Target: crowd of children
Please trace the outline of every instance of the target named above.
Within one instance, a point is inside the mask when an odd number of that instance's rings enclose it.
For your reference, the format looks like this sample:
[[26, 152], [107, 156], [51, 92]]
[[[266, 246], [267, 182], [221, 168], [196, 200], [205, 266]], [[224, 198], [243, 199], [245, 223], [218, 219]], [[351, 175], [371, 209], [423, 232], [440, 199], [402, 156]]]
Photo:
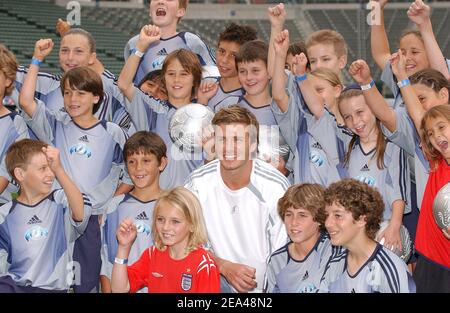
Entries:
[[[289, 32], [283, 28], [287, 13], [283, 3], [267, 8], [271, 31], [269, 43], [259, 40], [255, 28], [231, 23], [219, 35], [215, 56], [196, 34], [177, 31], [178, 21], [185, 15], [188, 1], [150, 1], [151, 25], [144, 25], [138, 35], [130, 39], [124, 50], [125, 64], [117, 80], [102, 64], [95, 54], [95, 40], [89, 32], [58, 20], [61, 41], [59, 59], [63, 74], [39, 72], [39, 67], [55, 46], [51, 39], [37, 39], [29, 67], [19, 66], [12, 52], [0, 43], [0, 149], [0, 292], [203, 292], [332, 293], [377, 292], [387, 293], [450, 292], [450, 228], [440, 229], [433, 216], [433, 200], [441, 188], [450, 182], [450, 69], [434, 37], [430, 19], [430, 7], [421, 0], [412, 2], [406, 14], [419, 30], [406, 30], [400, 39], [398, 51], [390, 51], [382, 13], [388, 0], [380, 0], [381, 24], [371, 26], [372, 57], [383, 71], [381, 79], [395, 94], [391, 104], [378, 91], [366, 60], [347, 60], [347, 44], [336, 30], [317, 30], [304, 41], [290, 42]], [[203, 131], [201, 153], [180, 149], [169, 136], [169, 121], [179, 109], [191, 103], [199, 103], [214, 111], [212, 125]], [[259, 154], [258, 144], [267, 140], [268, 129], [288, 144], [289, 156]], [[407, 261], [398, 256], [403, 247], [401, 228], [406, 226], [416, 249]], [[5, 97], [10, 95], [18, 106], [11, 111], [2, 104]], [[210, 78], [203, 69], [216, 65], [220, 77]], [[341, 80], [346, 66], [354, 83]]]

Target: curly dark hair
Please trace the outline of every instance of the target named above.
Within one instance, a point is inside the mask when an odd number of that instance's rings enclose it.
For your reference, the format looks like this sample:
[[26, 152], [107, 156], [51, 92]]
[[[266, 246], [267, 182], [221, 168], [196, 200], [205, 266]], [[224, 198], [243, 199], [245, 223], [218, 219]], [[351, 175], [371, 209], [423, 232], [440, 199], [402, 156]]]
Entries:
[[234, 42], [241, 45], [249, 41], [256, 40], [257, 38], [257, 32], [255, 28], [251, 26], [244, 25], [240, 25], [235, 23], [230, 23], [222, 33], [220, 33], [218, 43], [225, 41]]
[[368, 237], [374, 239], [380, 227], [380, 224], [382, 220], [384, 208], [384, 203], [381, 194], [374, 188], [364, 183], [354, 179], [348, 178], [331, 184], [324, 192], [325, 205], [337, 204], [350, 211], [354, 220], [358, 220], [361, 216], [365, 215], [366, 225], [365, 230]]

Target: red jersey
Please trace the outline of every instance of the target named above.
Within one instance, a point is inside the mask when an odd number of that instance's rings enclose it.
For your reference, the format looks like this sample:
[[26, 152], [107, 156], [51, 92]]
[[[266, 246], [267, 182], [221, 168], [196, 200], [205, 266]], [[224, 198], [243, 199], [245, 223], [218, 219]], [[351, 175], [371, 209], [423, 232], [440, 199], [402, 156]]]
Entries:
[[427, 258], [450, 269], [450, 240], [445, 238], [441, 230], [435, 222], [432, 207], [436, 195], [441, 188], [450, 181], [450, 166], [443, 158], [439, 163], [438, 170], [430, 172], [423, 198], [422, 204], [417, 227], [415, 245], [418, 252]]
[[147, 287], [149, 293], [199, 293], [220, 292], [220, 280], [219, 271], [211, 255], [203, 248], [199, 248], [193, 251], [183, 259], [179, 260], [175, 260], [170, 257], [168, 250], [162, 251], [158, 250], [154, 245], [144, 251], [138, 261], [128, 267], [128, 275], [130, 286], [130, 292], [136, 292], [142, 288]]

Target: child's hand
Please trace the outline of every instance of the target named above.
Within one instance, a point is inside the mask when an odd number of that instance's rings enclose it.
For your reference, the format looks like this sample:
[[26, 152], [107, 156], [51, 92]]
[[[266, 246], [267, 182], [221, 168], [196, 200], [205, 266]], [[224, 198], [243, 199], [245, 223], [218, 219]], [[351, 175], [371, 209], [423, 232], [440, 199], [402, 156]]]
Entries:
[[299, 54], [298, 54], [293, 57], [293, 61], [292, 72], [293, 74], [299, 76], [299, 75], [303, 75], [306, 73], [307, 69], [308, 60], [305, 54], [303, 52]]
[[288, 30], [284, 30], [275, 36], [273, 46], [274, 44], [274, 49], [276, 54], [279, 55], [286, 56], [289, 48], [289, 34]]
[[42, 148], [43, 153], [46, 155], [47, 161], [50, 168], [54, 173], [62, 168], [62, 167], [60, 159], [60, 150], [52, 146], [48, 145], [47, 147]]
[[370, 83], [372, 79], [369, 67], [367, 63], [363, 60], [357, 60], [352, 63], [349, 69], [349, 73], [358, 84], [362, 85]]
[[402, 80], [407, 78], [408, 76], [406, 70], [406, 59], [401, 50], [399, 49], [396, 53], [392, 54], [391, 59], [390, 57], [391, 66], [393, 74], [397, 77], [398, 80]]
[[286, 13], [283, 2], [278, 4], [278, 5], [271, 7], [268, 8], [268, 15], [271, 26], [277, 28], [281, 29], [283, 27], [286, 17]]
[[142, 27], [136, 47], [139, 51], [143, 52], [153, 43], [159, 40], [161, 36], [161, 32], [158, 26], [152, 25], [144, 25], [146, 26]]
[[234, 263], [227, 261], [221, 266], [220, 271], [222, 275], [224, 275], [228, 282], [239, 292], [248, 292], [257, 287], [256, 278], [256, 269], [252, 267], [242, 264]]
[[53, 48], [54, 44], [52, 40], [53, 39], [40, 39], [35, 43], [35, 47], [34, 51], [33, 56], [34, 57], [40, 61], [44, 61], [44, 60], [51, 52]]
[[447, 227], [447, 229], [441, 229], [443, 233], [444, 237], [446, 237], [449, 241], [450, 239], [450, 227]]
[[214, 128], [211, 124], [207, 127], [203, 128], [202, 133], [202, 145], [205, 156], [208, 161], [214, 160], [215, 156], [215, 133]]
[[410, 20], [419, 26], [424, 24], [425, 23], [430, 21], [430, 7], [427, 5], [421, 0], [415, 0], [410, 6], [407, 12], [407, 14]]
[[58, 18], [56, 25], [56, 30], [58, 34], [62, 37], [66, 32], [70, 30], [71, 26], [70, 25], [67, 21], [65, 21], [60, 18]]
[[122, 221], [117, 230], [116, 234], [119, 245], [123, 246], [124, 247], [131, 247], [131, 246], [136, 238], [137, 234], [137, 230], [135, 225], [134, 225], [133, 221], [128, 218], [127, 218]]
[[384, 231], [379, 234], [377, 240], [378, 241], [387, 248], [394, 252], [397, 251], [402, 251], [402, 246], [400, 234], [400, 227], [396, 227], [396, 226], [389, 223], [389, 224], [384, 230]]
[[218, 83], [214, 81], [202, 81], [198, 89], [197, 94], [197, 99], [198, 103], [204, 104], [206, 105], [211, 98], [217, 93], [218, 87]]

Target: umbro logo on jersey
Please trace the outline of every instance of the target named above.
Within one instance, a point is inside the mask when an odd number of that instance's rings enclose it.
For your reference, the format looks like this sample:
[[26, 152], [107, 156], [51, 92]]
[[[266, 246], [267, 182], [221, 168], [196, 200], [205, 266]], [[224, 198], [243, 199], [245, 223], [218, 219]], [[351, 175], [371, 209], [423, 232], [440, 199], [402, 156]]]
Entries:
[[43, 222], [35, 215], [28, 221], [28, 223], [26, 224], [31, 225], [41, 223]]
[[322, 146], [317, 142], [312, 145], [313, 148], [323, 150]]
[[144, 211], [142, 212], [138, 215], [136, 216], [136, 220], [149, 220], [149, 219]]
[[307, 270], [302, 279], [302, 281], [304, 281], [309, 278], [309, 274]]
[[89, 143], [89, 141], [87, 135], [83, 135], [83, 136], [77, 139], [80, 141], [81, 141]]
[[370, 170], [367, 164], [365, 164], [361, 169], [360, 171], [370, 171]]
[[163, 55], [167, 55], [168, 54], [166, 49], [164, 48], [157, 52], [157, 55], [162, 56]]

